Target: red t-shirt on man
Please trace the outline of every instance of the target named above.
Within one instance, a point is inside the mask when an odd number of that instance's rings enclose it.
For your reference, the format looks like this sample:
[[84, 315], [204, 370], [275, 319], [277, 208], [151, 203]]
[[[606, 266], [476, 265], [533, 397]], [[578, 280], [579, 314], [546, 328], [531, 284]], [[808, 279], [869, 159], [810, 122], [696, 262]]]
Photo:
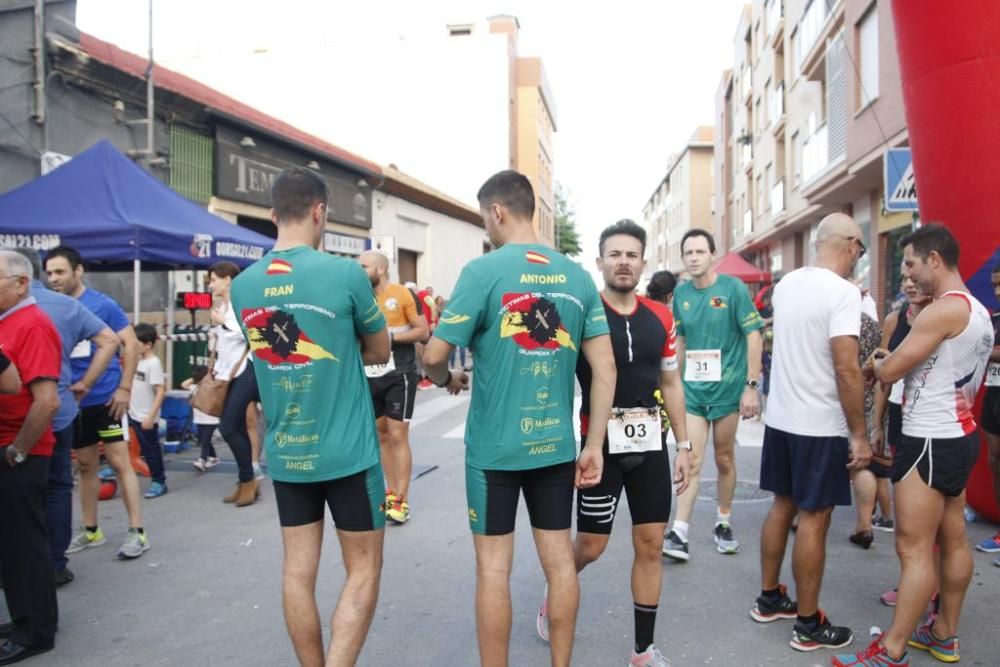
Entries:
[[[58, 382], [62, 352], [59, 334], [46, 314], [34, 304], [18, 308], [0, 321], [0, 348], [18, 370], [23, 386], [18, 394], [0, 395], [0, 446], [6, 446], [13, 442], [21, 428], [33, 402], [30, 385], [34, 380], [45, 379]], [[31, 450], [30, 455], [51, 456], [54, 444], [54, 436], [49, 425]]]
[[435, 314], [436, 308], [436, 304], [433, 297], [425, 290], [420, 290], [417, 295], [423, 307], [423, 314], [428, 324], [428, 326], [433, 328], [436, 324], [437, 318]]

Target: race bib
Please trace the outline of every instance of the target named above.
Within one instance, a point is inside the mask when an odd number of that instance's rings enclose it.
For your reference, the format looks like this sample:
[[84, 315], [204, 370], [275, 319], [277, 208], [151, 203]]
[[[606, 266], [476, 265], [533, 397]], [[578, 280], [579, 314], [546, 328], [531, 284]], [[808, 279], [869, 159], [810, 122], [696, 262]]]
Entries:
[[91, 355], [91, 342], [88, 340], [82, 340], [71, 351], [70, 357], [74, 359], [79, 358], [89, 358]]
[[384, 376], [396, 369], [394, 358], [394, 353], [390, 353], [390, 359], [386, 364], [380, 365], [366, 365], [364, 369], [366, 377], [371, 378], [376, 378]]
[[716, 349], [712, 350], [686, 350], [685, 380], [689, 382], [721, 382], [721, 350]]
[[988, 365], [985, 381], [986, 386], [991, 387], [1000, 387], [1000, 363], [997, 362], [993, 362]]
[[616, 454], [639, 453], [649, 451], [662, 450], [661, 423], [658, 409], [652, 408], [635, 408], [621, 409], [615, 408], [612, 412], [613, 417], [609, 420], [607, 432], [609, 443], [609, 454]]

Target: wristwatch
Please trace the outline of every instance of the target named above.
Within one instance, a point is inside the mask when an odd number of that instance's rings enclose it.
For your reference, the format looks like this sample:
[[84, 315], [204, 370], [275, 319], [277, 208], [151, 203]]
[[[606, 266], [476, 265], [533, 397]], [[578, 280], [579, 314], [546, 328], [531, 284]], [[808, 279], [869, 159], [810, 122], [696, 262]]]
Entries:
[[8, 447], [13, 449], [14, 453], [14, 461], [15, 465], [23, 463], [27, 459], [27, 455], [23, 454], [12, 445], [8, 445]]
[[745, 384], [748, 387], [755, 390], [759, 388], [759, 384], [757, 380], [747, 380]]

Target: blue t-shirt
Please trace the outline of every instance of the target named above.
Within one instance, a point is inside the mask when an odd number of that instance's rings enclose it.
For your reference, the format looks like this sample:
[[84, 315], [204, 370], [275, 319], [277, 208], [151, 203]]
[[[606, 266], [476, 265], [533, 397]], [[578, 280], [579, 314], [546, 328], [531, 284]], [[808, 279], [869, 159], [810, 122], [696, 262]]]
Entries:
[[[114, 332], [118, 332], [131, 325], [124, 312], [113, 299], [98, 291], [87, 288], [77, 300]], [[85, 407], [104, 404], [112, 397], [120, 382], [122, 372], [117, 351], [115, 357], [97, 381], [88, 395], [81, 401], [80, 406]], [[90, 365], [96, 348], [95, 344], [91, 343], [74, 350], [71, 361], [72, 374], [71, 380], [74, 384], [83, 377]]]
[[37, 304], [51, 319], [60, 336], [62, 355], [58, 388], [60, 404], [59, 409], [53, 419], [52, 426], [54, 431], [63, 430], [71, 424], [78, 411], [77, 401], [69, 390], [71, 383], [71, 353], [78, 343], [91, 339], [107, 326], [85, 307], [78, 300], [47, 289], [40, 281], [34, 280], [32, 284], [31, 294], [36, 300]]

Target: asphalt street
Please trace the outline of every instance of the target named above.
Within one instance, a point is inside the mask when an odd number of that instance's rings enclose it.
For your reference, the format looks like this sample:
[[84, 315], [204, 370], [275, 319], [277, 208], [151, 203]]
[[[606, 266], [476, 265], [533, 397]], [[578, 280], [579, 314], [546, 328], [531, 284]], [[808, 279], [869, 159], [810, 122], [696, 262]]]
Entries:
[[[270, 482], [264, 479], [262, 501], [242, 510], [220, 502], [236, 480], [230, 464], [202, 474], [189, 465], [198, 454], [190, 450], [168, 456], [168, 495], [143, 503], [144, 522], [153, 547], [139, 560], [123, 562], [114, 557], [126, 529], [124, 509], [118, 498], [100, 503], [100, 521], [110, 543], [72, 556], [70, 566], [78, 578], [59, 591], [60, 625], [56, 650], [23, 664], [88, 666], [245, 665], [293, 665], [296, 661], [286, 634], [280, 602], [281, 539]], [[462, 438], [469, 396], [455, 398], [435, 389], [419, 393], [412, 433], [413, 457], [420, 477], [411, 486], [412, 519], [407, 525], [387, 527], [382, 588], [376, 616], [359, 665], [477, 665], [474, 617], [474, 558], [466, 511]], [[770, 499], [756, 490], [763, 427], [748, 421], [741, 426], [737, 456], [741, 489], [733, 517], [734, 532], [743, 546], [736, 556], [716, 554], [712, 540], [714, 465], [707, 461], [691, 533], [691, 562], [684, 564], [664, 563], [664, 584], [655, 642], [675, 665], [829, 665], [829, 650], [802, 654], [789, 648], [791, 621], [759, 625], [748, 614], [759, 589], [758, 536]], [[892, 610], [879, 603], [879, 594], [895, 585], [899, 571], [891, 534], [879, 533], [870, 552], [848, 543], [854, 520], [853, 508], [837, 509], [830, 532], [822, 605], [833, 622], [854, 628], [854, 651], [868, 645], [870, 626], [889, 626]], [[622, 507], [606, 555], [581, 575], [582, 594], [573, 664], [586, 666], [627, 665], [632, 638], [632, 606], [629, 588], [631, 553], [628, 510]], [[548, 665], [548, 648], [535, 634], [535, 617], [544, 587], [523, 505], [518, 520], [515, 564], [511, 582], [514, 611], [510, 665]], [[961, 623], [962, 664], [1000, 666], [1000, 640], [996, 634], [1000, 573], [988, 555], [975, 552], [975, 572]], [[344, 575], [334, 530], [327, 530], [318, 588], [321, 615], [328, 620]], [[968, 525], [969, 539], [976, 542], [992, 534], [996, 527], [978, 522]], [[934, 665], [932, 657], [911, 650], [911, 665]], [[788, 562], [783, 579], [793, 588]], [[0, 621], [7, 618], [0, 602]]]

